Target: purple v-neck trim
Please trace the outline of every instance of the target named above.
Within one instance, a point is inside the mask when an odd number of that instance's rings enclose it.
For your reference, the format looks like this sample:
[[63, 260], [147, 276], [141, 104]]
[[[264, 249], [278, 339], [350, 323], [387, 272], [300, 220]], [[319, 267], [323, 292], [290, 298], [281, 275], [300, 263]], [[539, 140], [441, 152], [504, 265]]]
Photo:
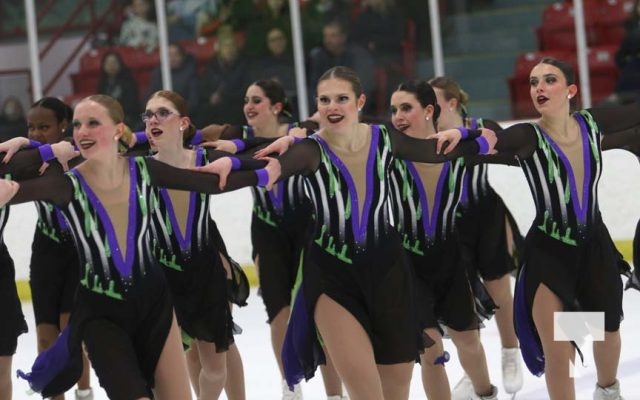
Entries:
[[431, 214], [429, 211], [429, 203], [426, 191], [424, 187], [419, 173], [412, 162], [407, 162], [408, 169], [412, 175], [418, 189], [423, 210], [423, 227], [426, 233], [429, 237], [433, 237], [438, 224], [438, 218], [444, 183], [450, 167], [450, 163], [446, 162], [443, 166], [439, 176], [434, 199], [434, 203]]
[[[184, 235], [180, 228], [180, 225], [176, 216], [174, 207], [167, 189], [165, 188], [160, 188], [160, 193], [163, 198], [167, 212], [169, 216], [173, 231], [179, 243], [180, 247], [183, 252], [188, 251], [191, 245], [192, 231], [197, 193], [193, 192], [190, 192], [189, 197], [189, 206], [188, 210], [186, 230]], [[203, 153], [202, 148], [196, 148], [196, 155], [195, 166], [203, 165], [202, 159], [203, 157]]]
[[135, 228], [137, 224], [136, 218], [137, 198], [137, 172], [135, 166], [135, 162], [133, 158], [128, 158], [130, 176], [129, 181], [130, 184], [128, 210], [129, 214], [126, 241], [127, 244], [126, 253], [123, 257], [115, 232], [115, 230], [107, 212], [98, 197], [93, 191], [79, 172], [74, 169], [72, 170], [87, 194], [88, 199], [95, 208], [104, 228], [111, 251], [111, 257], [117, 270], [121, 276], [126, 277], [131, 276], [134, 257], [135, 253], [134, 238]]
[[[464, 205], [469, 203], [469, 190], [472, 183], [471, 169], [470, 167], [464, 175], [462, 189], [459, 202]], [[478, 122], [476, 118], [472, 118], [470, 121], [470, 129], [478, 129]]]
[[[286, 181], [276, 183], [273, 189], [266, 191], [269, 197], [274, 210], [281, 212], [283, 212], [284, 204], [285, 191]], [[287, 127], [287, 132], [295, 126], [295, 124], [289, 123]]]
[[69, 227], [67, 223], [66, 220], [61, 212], [58, 207], [54, 208], [55, 217], [58, 222], [61, 231], [66, 231], [70, 228]]
[[574, 117], [580, 126], [582, 145], [584, 175], [584, 179], [582, 187], [582, 202], [577, 194], [577, 184], [572, 166], [569, 160], [560, 147], [553, 140], [544, 129], [540, 126], [541, 130], [551, 145], [562, 161], [567, 171], [570, 184], [570, 189], [573, 207], [576, 211], [576, 216], [580, 222], [586, 221], [588, 202], [588, 196], [591, 179], [591, 160], [589, 156], [590, 149], [589, 138], [589, 132], [583, 119], [577, 117], [574, 113]]
[[274, 210], [279, 211], [283, 211], [284, 195], [284, 190], [285, 182], [278, 182], [273, 189], [265, 191], [269, 197]]
[[364, 204], [361, 216], [359, 213], [359, 200], [355, 183], [351, 174], [346, 166], [338, 156], [332, 151], [327, 143], [320, 136], [316, 136], [333, 162], [338, 168], [345, 179], [352, 199], [352, 227], [356, 241], [361, 244], [366, 238], [368, 216], [372, 201], [372, 193], [373, 177], [375, 170], [372, 171], [380, 134], [378, 125], [371, 125], [371, 139], [365, 174], [366, 176], [366, 184]]

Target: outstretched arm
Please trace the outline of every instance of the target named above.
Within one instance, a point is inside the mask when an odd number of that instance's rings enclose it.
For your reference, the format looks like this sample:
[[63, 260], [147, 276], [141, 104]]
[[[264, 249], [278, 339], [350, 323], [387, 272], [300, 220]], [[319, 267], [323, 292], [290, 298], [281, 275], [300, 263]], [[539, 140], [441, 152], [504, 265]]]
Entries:
[[[426, 139], [416, 139], [394, 129], [389, 129], [392, 149], [395, 156], [403, 159], [428, 163], [440, 163], [467, 155], [484, 154], [490, 152], [495, 142], [495, 134], [489, 130], [484, 130], [481, 136], [470, 139], [468, 135], [478, 133], [481, 131], [470, 130], [463, 132], [457, 129], [444, 131], [433, 137]], [[380, 129], [387, 129], [386, 127], [380, 126]], [[463, 137], [464, 132], [468, 137]], [[445, 150], [440, 150], [441, 146]], [[461, 136], [464, 140], [460, 141]]]
[[618, 148], [630, 151], [640, 156], [640, 103], [632, 103], [632, 104], [616, 107], [595, 108], [587, 110], [593, 117], [602, 133], [602, 150], [606, 150]]
[[38, 200], [48, 201], [58, 206], [63, 206], [67, 204], [72, 200], [73, 192], [73, 187], [70, 179], [62, 173], [62, 168], [58, 165], [52, 168], [48, 168], [46, 172], [43, 176], [18, 182], [18, 189], [14, 196], [10, 199], [9, 204], [18, 204]]
[[497, 133], [497, 142], [495, 146], [496, 154], [485, 158], [492, 163], [505, 163], [509, 164], [508, 159], [513, 158], [522, 159], [527, 158], [533, 154], [537, 145], [537, 138], [535, 129], [530, 123], [519, 123], [504, 129]]
[[176, 168], [149, 157], [143, 159], [145, 160], [152, 184], [156, 186], [179, 190], [201, 192], [199, 193], [216, 194], [224, 192], [236, 190], [243, 187], [254, 186], [265, 182], [266, 171], [262, 169], [246, 171], [234, 171], [230, 173], [227, 179], [227, 183], [223, 190], [220, 187], [220, 178], [217, 174]]
[[[53, 163], [58, 164], [54, 159], [59, 156], [61, 161], [66, 167], [66, 162], [77, 153], [73, 148], [71, 144], [66, 142], [62, 142], [49, 146], [49, 145], [17, 151], [12, 157], [10, 161], [0, 163], [0, 175], [5, 176], [10, 175], [13, 180], [23, 180], [35, 178], [40, 175], [46, 168], [42, 168], [44, 162], [48, 164]], [[41, 150], [46, 147], [46, 151]]]
[[[513, 155], [496, 150], [496, 154], [466, 156], [464, 159], [466, 165], [471, 166], [477, 164], [482, 164], [486, 163], [495, 164], [501, 164], [515, 166], [519, 166], [518, 159]], [[482, 126], [495, 132], [500, 143], [501, 133], [504, 129], [496, 122], [490, 119], [482, 118]], [[496, 143], [496, 147], [498, 147], [498, 143]]]

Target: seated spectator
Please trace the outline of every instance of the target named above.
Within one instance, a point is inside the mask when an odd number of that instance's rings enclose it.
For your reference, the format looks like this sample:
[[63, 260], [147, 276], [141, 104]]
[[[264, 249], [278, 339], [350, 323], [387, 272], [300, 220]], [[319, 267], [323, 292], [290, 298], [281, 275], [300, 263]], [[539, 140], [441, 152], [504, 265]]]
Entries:
[[[194, 115], [197, 106], [198, 98], [198, 87], [197, 64], [194, 56], [185, 52], [184, 48], [178, 43], [170, 43], [168, 51], [171, 75], [172, 90], [180, 94], [187, 102], [189, 109], [189, 114]], [[163, 89], [161, 65], [157, 65], [152, 72], [150, 84], [144, 99], [150, 98], [152, 94], [159, 90]]]
[[305, 47], [305, 52], [322, 45], [322, 29], [325, 24], [336, 19], [341, 19], [345, 20], [349, 19], [352, 5], [350, 1], [346, 0], [301, 0], [301, 16], [303, 31], [303, 39]]
[[134, 129], [142, 125], [139, 116], [141, 110], [137, 83], [129, 68], [127, 67], [119, 53], [115, 51], [110, 51], [105, 53], [102, 60], [100, 73], [96, 93], [109, 95], [119, 101], [122, 106], [125, 113], [125, 122], [130, 128]]
[[240, 52], [235, 36], [232, 34], [219, 37], [215, 45], [215, 54], [207, 66], [200, 80], [200, 89], [198, 109], [195, 126], [205, 126], [212, 123], [228, 123], [234, 125], [241, 125], [245, 122], [241, 106], [244, 96], [244, 91], [250, 80], [248, 64]]
[[200, 26], [199, 31], [199, 36], [218, 36], [224, 34], [219, 30], [225, 26], [231, 26], [234, 31], [245, 31], [251, 20], [254, 4], [253, 0], [222, 0], [221, 6], [216, 9], [217, 14], [209, 14], [206, 19]]
[[[429, 14], [424, 12], [424, 4], [422, 0], [405, 0], [397, 2], [397, 4], [405, 20], [412, 19], [415, 25], [416, 47], [422, 50], [425, 54], [432, 54], [431, 34], [431, 30]], [[411, 76], [410, 79], [416, 78], [415, 76]]]
[[268, 50], [268, 54], [257, 61], [251, 71], [251, 81], [273, 79], [278, 81], [283, 88], [286, 96], [291, 103], [292, 108], [297, 114], [297, 96], [294, 65], [292, 53], [288, 50], [288, 37], [282, 29], [278, 27], [274, 27], [267, 32], [266, 39], [266, 46]]
[[370, 53], [363, 47], [355, 43], [349, 42], [345, 24], [340, 19], [336, 19], [325, 24], [322, 30], [323, 36], [323, 46], [312, 49], [309, 55], [308, 88], [310, 97], [309, 104], [315, 104], [315, 84], [323, 73], [327, 70], [335, 66], [346, 66], [356, 71], [359, 76], [367, 98], [365, 109], [361, 110], [365, 114], [370, 113], [373, 109], [373, 95], [375, 87], [374, 72], [374, 62]]
[[24, 109], [19, 99], [14, 96], [8, 96], [4, 101], [0, 110], [0, 142], [8, 140], [12, 138], [27, 135], [27, 122], [25, 116]]
[[629, 103], [635, 101], [640, 101], [640, 0], [636, 0], [631, 16], [625, 23], [626, 33], [616, 54], [616, 63], [619, 69], [620, 73], [618, 80], [614, 89], [614, 93], [610, 99], [619, 104]]
[[211, 15], [217, 15], [223, 0], [169, 0], [166, 5], [167, 11], [167, 20], [169, 41], [173, 42], [181, 40], [193, 39], [199, 37], [199, 30], [202, 25], [208, 21]]
[[143, 48], [150, 53], [158, 46], [158, 32], [155, 17], [155, 12], [150, 0], [132, 0], [130, 9], [130, 13], [127, 18], [123, 23], [121, 29], [119, 43], [126, 46]]
[[351, 30], [350, 39], [368, 49], [372, 55], [377, 66], [386, 67], [401, 64], [402, 58], [400, 48], [400, 44], [403, 38], [403, 31], [404, 23], [403, 18], [397, 11], [393, 0], [361, 0], [361, 11], [355, 19]]
[[267, 54], [267, 50], [266, 43], [264, 39], [267, 35], [267, 32], [273, 27], [278, 27], [289, 35], [290, 29], [290, 17], [288, 0], [259, 0], [256, 5], [249, 24], [246, 30], [246, 42], [244, 46], [244, 54], [250, 58], [258, 58]]

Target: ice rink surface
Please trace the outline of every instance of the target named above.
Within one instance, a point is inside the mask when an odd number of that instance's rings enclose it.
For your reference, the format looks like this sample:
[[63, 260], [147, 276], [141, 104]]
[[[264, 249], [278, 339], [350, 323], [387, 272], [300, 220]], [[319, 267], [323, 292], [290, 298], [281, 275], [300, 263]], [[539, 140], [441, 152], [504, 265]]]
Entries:
[[[266, 314], [261, 299], [253, 289], [249, 301], [249, 305], [243, 308], [236, 308], [234, 312], [236, 322], [245, 330], [235, 338], [244, 361], [247, 396], [248, 400], [279, 400], [281, 390], [279, 374], [271, 348]], [[625, 318], [622, 324], [622, 352], [619, 373], [623, 395], [626, 400], [640, 399], [640, 293], [628, 291], [625, 293], [624, 306]], [[492, 381], [500, 389], [499, 398], [504, 399], [512, 398], [502, 390], [500, 350], [499, 338], [495, 322], [491, 319], [482, 331], [482, 336]], [[31, 303], [23, 303], [23, 310], [29, 324], [29, 333], [20, 337], [18, 348], [13, 364], [14, 369], [29, 369], [36, 354], [36, 342], [33, 313]], [[583, 351], [585, 358], [585, 366], [578, 364], [577, 371], [581, 376], [576, 379], [577, 399], [591, 400], [595, 381], [595, 371], [591, 349], [587, 346]], [[544, 377], [537, 378], [525, 370], [524, 386], [515, 399], [528, 399], [535, 400], [547, 398], [544, 381]], [[319, 400], [326, 399], [319, 372], [316, 377], [302, 385], [305, 400]], [[446, 364], [451, 386], [455, 385], [463, 373], [458, 362], [455, 349], [448, 339], [444, 344], [451, 355], [451, 360]], [[14, 400], [35, 400], [41, 398], [36, 394], [29, 396], [27, 392], [28, 386], [24, 380], [14, 380]], [[416, 366], [412, 380], [410, 399], [426, 399], [422, 387], [419, 367]], [[96, 390], [95, 400], [104, 400], [108, 397], [99, 389], [96, 378], [92, 375], [92, 384]], [[72, 393], [68, 393], [67, 399], [73, 399]]]

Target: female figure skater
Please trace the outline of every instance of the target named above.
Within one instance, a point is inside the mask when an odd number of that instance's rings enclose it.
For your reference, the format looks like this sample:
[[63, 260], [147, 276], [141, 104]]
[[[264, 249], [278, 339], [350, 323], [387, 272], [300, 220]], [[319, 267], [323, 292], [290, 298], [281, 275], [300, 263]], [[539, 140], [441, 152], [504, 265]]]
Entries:
[[[5, 200], [14, 192], [13, 203], [45, 199], [57, 205], [67, 220], [81, 259], [80, 287], [66, 337], [71, 355], [78, 354], [81, 341], [86, 345], [95, 372], [110, 398], [147, 399], [153, 397], [161, 399], [191, 399], [191, 394], [179, 331], [173, 314], [170, 296], [161, 267], [153, 255], [153, 240], [149, 237], [155, 187], [164, 187], [218, 194], [218, 176], [177, 169], [150, 158], [128, 158], [118, 156], [117, 141], [128, 132], [123, 122], [124, 114], [118, 102], [109, 96], [95, 95], [82, 100], [76, 107], [73, 121], [74, 139], [85, 161], [64, 175], [52, 170], [47, 176], [18, 183], [2, 181]], [[256, 184], [258, 178], [254, 171], [241, 171], [228, 178], [227, 187], [231, 189]]]
[[[41, 201], [34, 202], [38, 216], [33, 240], [30, 267], [30, 285], [35, 318], [39, 352], [46, 350], [54, 343], [60, 332], [68, 323], [78, 283], [79, 266], [74, 243], [60, 214], [51, 204]], [[28, 132], [29, 139], [45, 144], [57, 143], [71, 134], [70, 124], [73, 114], [71, 107], [55, 97], [44, 97], [33, 104], [27, 114]], [[87, 358], [83, 351], [83, 370], [75, 395], [77, 400], [89, 400], [93, 398], [90, 382], [90, 366]], [[56, 400], [64, 399], [64, 396], [56, 396]]]
[[544, 373], [550, 399], [575, 399], [575, 389], [569, 368], [575, 357], [575, 344], [554, 340], [554, 313], [566, 311], [604, 312], [604, 341], [594, 341], [593, 348], [598, 377], [593, 399], [621, 399], [617, 373], [621, 344], [619, 329], [622, 313], [622, 284], [617, 264], [618, 256], [600, 214], [597, 195], [598, 181], [602, 167], [601, 150], [636, 147], [639, 141], [640, 106], [636, 104], [612, 108], [595, 108], [569, 113], [577, 92], [573, 72], [568, 63], [551, 58], [545, 58], [530, 71], [530, 96], [541, 117], [534, 123], [516, 124], [498, 133], [497, 153], [517, 158], [531, 189], [537, 213], [525, 240], [525, 249], [515, 291], [515, 326], [526, 365], [536, 376]]
[[[465, 166], [462, 158], [443, 163], [431, 164], [396, 159], [392, 175], [392, 207], [395, 223], [416, 275], [416, 301], [420, 322], [420, 328], [436, 343], [421, 354], [422, 380], [427, 397], [431, 399], [451, 399], [451, 392], [444, 365], [448, 357], [443, 347], [441, 324], [445, 326], [458, 351], [461, 362], [470, 372], [470, 377], [473, 384], [469, 398], [497, 399], [497, 388], [491, 385], [484, 350], [479, 337], [480, 319], [476, 312], [474, 297], [465, 268], [460, 259], [460, 249], [456, 229], [456, 215], [465, 176]], [[434, 89], [425, 81], [416, 80], [401, 83], [391, 97], [391, 120], [394, 127], [405, 134], [415, 138], [427, 138], [435, 135], [440, 112]]]
[[[522, 388], [523, 382], [520, 353], [513, 323], [513, 299], [511, 285], [511, 272], [516, 269], [516, 254], [523, 241], [514, 219], [501, 198], [490, 185], [488, 178], [488, 164], [480, 163], [468, 167], [465, 179], [457, 228], [464, 262], [471, 281], [480, 277], [489, 294], [498, 307], [495, 313], [496, 322], [502, 346], [502, 380], [505, 391], [511, 395]], [[484, 126], [498, 133], [502, 128], [493, 120], [471, 118], [466, 111], [468, 96], [455, 81], [447, 77], [437, 77], [429, 81], [434, 89], [441, 109], [438, 125], [439, 130], [462, 127], [473, 129]], [[473, 387], [466, 372], [463, 378], [454, 388], [453, 398], [466, 398]]]
[[2, 323], [0, 329], [0, 398], [7, 399], [12, 399], [12, 360], [17, 347], [17, 340], [20, 335], [27, 332], [27, 325], [22, 311], [15, 280], [15, 267], [2, 236], [5, 227], [9, 216], [9, 207], [5, 206], [0, 209], [0, 312], [2, 316]]
[[[15, 281], [15, 269], [13, 261], [4, 242], [3, 233], [9, 216], [10, 206], [2, 206], [0, 210], [0, 310], [2, 317], [2, 324], [0, 324], [0, 398], [11, 400], [13, 391], [12, 386], [12, 359], [17, 347], [17, 338], [23, 333], [27, 333], [27, 325], [22, 312]], [[0, 153], [3, 161], [0, 165], [0, 173], [4, 178], [23, 179], [37, 177], [42, 161], [42, 157], [39, 151], [35, 149], [23, 152], [15, 157], [20, 160], [18, 164], [30, 167], [21, 169], [13, 168], [13, 163], [9, 164], [9, 161], [19, 146], [6, 142], [0, 143]], [[58, 155], [57, 149], [61, 147], [72, 147], [68, 144], [59, 144], [49, 150]], [[13, 139], [9, 141], [22, 141], [27, 139], [22, 137]]]
[[[210, 196], [163, 188], [159, 188], [159, 195], [155, 204], [152, 228], [157, 256], [164, 269], [172, 293], [178, 324], [191, 343], [190, 352], [197, 356], [197, 363], [188, 363], [195, 391], [200, 399], [218, 398], [227, 379], [227, 350], [234, 346], [232, 333], [233, 324], [227, 291], [227, 276], [231, 271], [230, 261], [220, 234], [209, 210]], [[193, 136], [195, 130], [187, 114], [187, 104], [179, 94], [169, 91], [157, 91], [149, 97], [143, 117], [150, 146], [155, 150], [155, 159], [178, 168], [193, 168], [207, 163], [210, 152], [202, 148], [184, 149], [184, 138]], [[235, 397], [245, 398], [243, 386], [240, 393], [234, 393]]]
[[[279, 182], [270, 190], [260, 187], [251, 187], [254, 203], [251, 225], [251, 234], [254, 260], [258, 273], [262, 298], [266, 308], [271, 332], [271, 341], [282, 379], [283, 400], [302, 399], [301, 386], [295, 385], [291, 391], [285, 381], [281, 355], [286, 331], [290, 315], [291, 293], [297, 276], [301, 252], [308, 239], [309, 227], [312, 223], [313, 210], [304, 190], [304, 183], [301, 176], [293, 176], [287, 180]], [[228, 126], [222, 131], [220, 138], [226, 140], [256, 138], [277, 138], [287, 135], [290, 129], [299, 124], [289, 121], [292, 115], [291, 105], [281, 84], [273, 79], [255, 81], [247, 89], [244, 100], [244, 115], [249, 125], [240, 127]], [[329, 358], [327, 364], [320, 367], [328, 400], [339, 400], [342, 396], [342, 384]]]
[[[12, 400], [12, 360], [17, 347], [17, 340], [20, 335], [27, 332], [27, 325], [22, 311], [15, 280], [15, 266], [2, 237], [0, 236], [0, 311], [2, 314], [2, 323], [0, 329], [0, 398]], [[0, 235], [4, 232], [9, 213], [9, 207], [5, 206], [0, 209]]]
[[[491, 134], [461, 143], [446, 154], [437, 154], [438, 139], [418, 140], [381, 126], [359, 123], [358, 112], [366, 101], [358, 76], [348, 67], [335, 67], [322, 74], [317, 86], [317, 104], [321, 129], [309, 138], [303, 139], [266, 168], [269, 173], [276, 173], [274, 166], [281, 165], [280, 180], [296, 174], [302, 174], [314, 208], [315, 218], [312, 235], [304, 250], [302, 285], [296, 296], [285, 342], [284, 360], [285, 372], [290, 386], [303, 377], [310, 378], [323, 355], [316, 338], [316, 328], [352, 400], [408, 399], [412, 367], [422, 345], [415, 312], [411, 269], [403, 250], [401, 238], [391, 224], [388, 208], [391, 166], [396, 156], [426, 162], [441, 162], [467, 154], [476, 154], [481, 148], [490, 151]], [[295, 140], [288, 135], [259, 152], [258, 156], [276, 151], [281, 152]], [[457, 131], [443, 139], [457, 142], [462, 135]]]

